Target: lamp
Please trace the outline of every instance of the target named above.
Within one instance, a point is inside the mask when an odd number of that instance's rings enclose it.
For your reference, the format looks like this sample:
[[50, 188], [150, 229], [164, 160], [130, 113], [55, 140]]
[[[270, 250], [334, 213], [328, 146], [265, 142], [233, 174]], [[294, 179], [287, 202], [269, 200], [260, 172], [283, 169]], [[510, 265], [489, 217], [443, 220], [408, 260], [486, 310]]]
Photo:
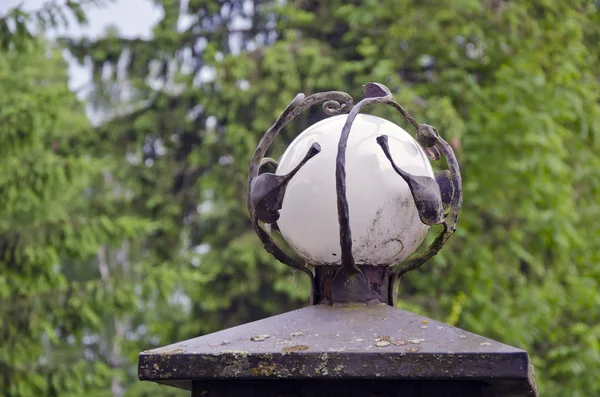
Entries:
[[[392, 97], [388, 89], [376, 82], [365, 85], [365, 98], [353, 106], [351, 96], [342, 92], [327, 92], [308, 96], [298, 95], [263, 137], [251, 161], [248, 185], [248, 207], [254, 227], [266, 249], [280, 261], [309, 275], [312, 283], [311, 306], [141, 353], [139, 357], [139, 378], [190, 390], [192, 397], [277, 396], [311, 397], [348, 396], [387, 396], [534, 397], [538, 395], [532, 366], [527, 352], [394, 307], [399, 277], [406, 272], [417, 268], [438, 252], [454, 231], [462, 200], [461, 181], [457, 163], [451, 148], [431, 126], [417, 123]], [[303, 110], [320, 103], [331, 117], [308, 128], [293, 141], [278, 162], [264, 156], [280, 131]], [[390, 121], [359, 113], [361, 108], [371, 104], [385, 104], [398, 110], [416, 130], [416, 139]], [[415, 254], [430, 227], [439, 224], [443, 229], [425, 251]], [[300, 258], [296, 259], [274, 243], [273, 233], [280, 233]], [[434, 174], [428, 159], [438, 160], [442, 155], [447, 159], [448, 169]], [[276, 166], [275, 173], [259, 172], [266, 162]]]
[[[364, 85], [364, 99], [355, 105], [347, 93], [336, 91], [315, 94], [308, 97], [299, 94], [262, 138], [251, 161], [248, 183], [248, 208], [255, 229], [266, 249], [280, 261], [309, 275], [312, 282], [312, 303], [360, 301], [379, 299], [394, 305], [399, 276], [417, 268], [438, 252], [454, 231], [462, 200], [461, 179], [457, 162], [452, 149], [431, 126], [418, 123], [404, 108], [394, 101], [388, 88], [378, 82]], [[278, 162], [264, 156], [281, 130], [304, 110], [321, 103], [326, 114], [332, 116], [306, 129], [289, 146]], [[382, 103], [395, 108], [416, 129], [416, 139], [393, 122], [374, 116], [359, 113], [363, 106]], [[443, 230], [429, 247], [419, 254], [412, 256], [422, 243], [430, 227], [438, 224], [443, 225]], [[272, 238], [272, 232], [279, 232], [303, 262], [293, 258], [278, 246]], [[434, 174], [428, 159], [439, 160], [442, 155], [446, 158], [449, 169]], [[267, 162], [277, 167], [275, 173], [259, 172]]]

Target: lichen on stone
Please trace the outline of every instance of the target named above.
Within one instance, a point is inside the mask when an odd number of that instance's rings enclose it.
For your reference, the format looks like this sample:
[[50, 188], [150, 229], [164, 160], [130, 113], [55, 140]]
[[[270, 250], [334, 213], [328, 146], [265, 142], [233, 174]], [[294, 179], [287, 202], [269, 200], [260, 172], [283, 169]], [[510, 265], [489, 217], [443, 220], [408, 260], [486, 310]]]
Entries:
[[294, 346], [290, 346], [283, 349], [282, 351], [284, 355], [296, 352], [308, 350], [310, 346], [306, 345], [296, 345]]
[[251, 341], [260, 342], [265, 340], [271, 337], [269, 336], [271, 335], [262, 334], [261, 335], [257, 335], [250, 337]]

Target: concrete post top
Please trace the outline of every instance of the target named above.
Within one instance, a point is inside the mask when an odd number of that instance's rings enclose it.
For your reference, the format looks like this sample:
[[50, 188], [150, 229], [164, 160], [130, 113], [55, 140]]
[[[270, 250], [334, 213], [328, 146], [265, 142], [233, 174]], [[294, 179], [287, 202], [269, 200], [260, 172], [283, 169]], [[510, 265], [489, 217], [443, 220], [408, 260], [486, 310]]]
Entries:
[[142, 352], [139, 356], [139, 378], [191, 390], [192, 381], [292, 379], [379, 379], [484, 382], [489, 386], [491, 396], [537, 396], [534, 374], [527, 352], [385, 304], [315, 305], [160, 348]]

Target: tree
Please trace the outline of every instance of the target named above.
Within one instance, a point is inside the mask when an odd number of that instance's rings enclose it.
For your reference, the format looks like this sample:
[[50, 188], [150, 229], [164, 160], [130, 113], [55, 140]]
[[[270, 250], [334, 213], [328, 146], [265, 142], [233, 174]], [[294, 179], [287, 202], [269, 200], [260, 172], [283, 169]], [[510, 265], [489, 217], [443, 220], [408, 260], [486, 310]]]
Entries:
[[[449, 247], [423, 270], [406, 276], [402, 282], [400, 305], [502, 341], [528, 349], [532, 354], [544, 395], [594, 395], [600, 391], [596, 373], [600, 367], [599, 331], [594, 298], [600, 279], [594, 243], [600, 235], [598, 224], [589, 220], [598, 212], [595, 202], [600, 186], [597, 155], [599, 142], [598, 101], [598, 5], [590, 0], [567, 3], [488, 1], [401, 1], [323, 2], [303, 1], [287, 4], [265, 1], [189, 2], [186, 10], [176, 1], [161, 1], [165, 14], [149, 42], [112, 37], [93, 42], [71, 43], [75, 54], [93, 59], [98, 76], [107, 59], [124, 61], [123, 54], [133, 54], [119, 74], [134, 82], [150, 105], [119, 126], [131, 136], [159, 136], [166, 142], [174, 131], [178, 136], [158, 163], [179, 159], [180, 178], [191, 175], [199, 190], [188, 210], [178, 214], [189, 221], [191, 246], [211, 247], [200, 259], [199, 272], [209, 263], [214, 278], [209, 289], [194, 285], [185, 291], [192, 299], [196, 321], [187, 322], [190, 327], [204, 332], [288, 308], [274, 303], [307, 294], [290, 287], [285, 275], [290, 273], [262, 252], [250, 230], [243, 204], [247, 162], [260, 135], [297, 92], [309, 93], [331, 89], [348, 89], [356, 96], [365, 81], [382, 81], [394, 89], [396, 97], [420, 120], [436, 126], [458, 151], [465, 182], [465, 204], [458, 231]], [[320, 115], [315, 111], [284, 133], [282, 146]], [[153, 90], [139, 79], [150, 74], [165, 85]], [[183, 14], [188, 17], [187, 29], [176, 29]], [[164, 116], [141, 123], [161, 111]], [[200, 215], [193, 208], [201, 200]], [[167, 86], [179, 88], [167, 93]]]
[[[0, 391], [3, 396], [49, 396], [80, 395], [89, 390], [109, 388], [111, 378], [115, 389], [120, 378], [126, 379], [128, 368], [123, 368], [119, 349], [124, 343], [153, 337], [138, 326], [146, 305], [152, 305], [153, 297], [168, 293], [170, 272], [135, 256], [138, 251], [132, 252], [154, 228], [152, 222], [133, 213], [128, 188], [111, 177], [118, 164], [115, 156], [109, 153], [95, 154], [93, 148], [97, 139], [85, 115], [83, 105], [67, 87], [67, 66], [57, 47], [40, 42], [31, 44], [30, 51], [5, 50], [0, 53], [0, 136], [1, 143], [0, 172], [0, 311], [3, 321], [0, 325]], [[135, 288], [141, 279], [147, 279], [154, 288]]]
[[[600, 236], [600, 225], [592, 221], [599, 210], [595, 200], [600, 192], [598, 65], [599, 10], [596, 2], [498, 1], [299, 1], [287, 3], [257, 0], [195, 1], [160, 0], [164, 15], [149, 40], [123, 38], [113, 30], [100, 40], [63, 40], [74, 56], [94, 64], [95, 106], [111, 117], [87, 139], [73, 139], [73, 154], [108, 160], [93, 183], [95, 200], [85, 214], [106, 215], [112, 223], [125, 214], [139, 224], [133, 237], [115, 227], [114, 239], [94, 233], [93, 254], [82, 260], [65, 250], [59, 256], [86, 275], [103, 263], [102, 257], [113, 258], [110, 274], [127, 274], [106, 296], [120, 296], [112, 306], [100, 307], [100, 300], [78, 295], [104, 323], [100, 326], [79, 323], [72, 327], [72, 335], [99, 335], [92, 349], [95, 363], [105, 370], [96, 379], [99, 393], [107, 391], [115, 373], [130, 395], [151, 395], [153, 387], [139, 383], [121, 360], [109, 374], [110, 357], [123, 356], [133, 365], [137, 351], [187, 338], [307, 304], [307, 280], [284, 267], [263, 251], [250, 226], [244, 206], [247, 165], [256, 142], [294, 95], [341, 88], [358, 97], [365, 81], [382, 81], [418, 120], [435, 126], [457, 151], [464, 179], [465, 203], [456, 234], [444, 250], [421, 270], [408, 274], [400, 283], [400, 306], [528, 350], [533, 357], [542, 394], [552, 396], [598, 395], [600, 358], [597, 300], [600, 272], [595, 242]], [[285, 131], [272, 155], [276, 157], [301, 130], [324, 116], [314, 109]], [[402, 120], [386, 110], [374, 111], [401, 124]], [[114, 337], [125, 329], [136, 335], [130, 340]], [[95, 283], [104, 285], [101, 274], [95, 274]], [[125, 265], [117, 259], [127, 250]], [[109, 182], [123, 197], [106, 188]], [[40, 348], [29, 357], [43, 357]], [[65, 208], [83, 204], [75, 199]], [[77, 355], [84, 346], [74, 346]]]

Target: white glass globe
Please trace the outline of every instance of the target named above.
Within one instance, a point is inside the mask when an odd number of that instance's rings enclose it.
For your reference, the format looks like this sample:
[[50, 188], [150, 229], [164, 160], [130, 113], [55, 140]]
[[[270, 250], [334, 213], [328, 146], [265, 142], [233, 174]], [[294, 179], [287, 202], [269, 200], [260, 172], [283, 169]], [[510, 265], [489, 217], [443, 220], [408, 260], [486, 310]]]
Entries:
[[[422, 149], [408, 133], [392, 122], [372, 115], [358, 114], [352, 126], [346, 152], [346, 176], [347, 197], [355, 263], [363, 265], [395, 265], [404, 260], [416, 250], [425, 238], [429, 228], [420, 221], [415, 204], [407, 184], [393, 169], [375, 139], [382, 134], [388, 135], [391, 155], [397, 165], [410, 174], [435, 177], [430, 163]], [[288, 184], [277, 224], [287, 243], [311, 265], [340, 265], [341, 255], [335, 179], [337, 149], [339, 140], [347, 115], [338, 115], [326, 119], [308, 128], [293, 141], [280, 159], [276, 172], [279, 175], [287, 174], [304, 158], [312, 143], [318, 142], [322, 148], [321, 152], [307, 162], [291, 180]]]

